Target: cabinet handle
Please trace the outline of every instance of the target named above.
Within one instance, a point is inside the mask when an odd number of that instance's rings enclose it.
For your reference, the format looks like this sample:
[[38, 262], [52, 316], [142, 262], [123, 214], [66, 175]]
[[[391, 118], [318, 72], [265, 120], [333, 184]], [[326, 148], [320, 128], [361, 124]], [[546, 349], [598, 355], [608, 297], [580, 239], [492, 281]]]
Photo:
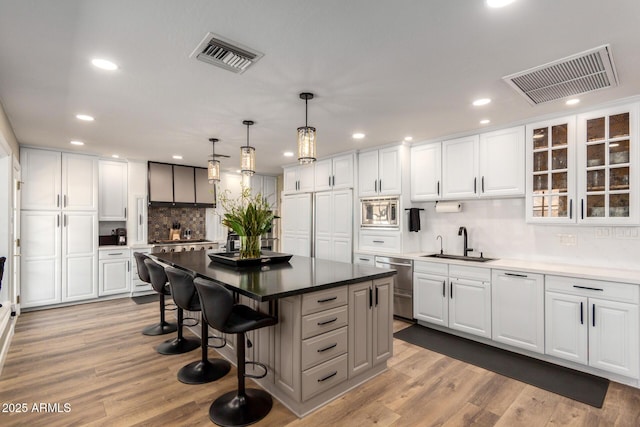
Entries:
[[474, 177], [474, 194], [478, 193], [477, 192], [477, 177]]
[[65, 215], [67, 214], [63, 215], [64, 220], [64, 224], [63, 224], [65, 228], [67, 225], [67, 215]]
[[109, 253], [108, 256], [119, 256], [123, 255], [123, 253]]
[[318, 300], [317, 299], [317, 303], [323, 303], [336, 300], [337, 298], [337, 296], [333, 296], [333, 297], [326, 298]]
[[604, 289], [591, 287], [581, 286], [577, 285], [573, 285], [574, 288], [581, 289], [589, 290], [600, 291], [604, 291]]
[[375, 305], [377, 308], [379, 301], [379, 289], [376, 285], [375, 290]]
[[130, 272], [130, 262], [128, 259], [127, 264], [127, 272]]
[[379, 192], [382, 192], [382, 181], [380, 178], [379, 183], [378, 188], [379, 186]]
[[483, 175], [481, 178], [481, 190], [483, 194], [485, 192], [484, 177]]
[[583, 302], [581, 302], [580, 305], [580, 323], [583, 324], [584, 324], [583, 319], [584, 321], [583, 316]]
[[64, 195], [63, 198], [63, 207], [67, 207], [67, 195]]
[[443, 281], [442, 286], [442, 294], [443, 298], [447, 296], [445, 294], [446, 292], [446, 281]]
[[60, 216], [58, 213], [57, 218], [57, 226], [59, 229], [60, 225]]
[[127, 216], [127, 207], [124, 207], [124, 217], [126, 220]]
[[58, 194], [56, 200], [57, 198], [56, 205], [58, 207], [60, 207], [60, 194]]
[[453, 286], [451, 281], [450, 284], [450, 298], [453, 299]]
[[369, 262], [370, 260], [371, 259], [363, 258], [359, 258], [359, 260], [364, 261], [365, 261]]
[[328, 179], [328, 185], [331, 186], [331, 176], [329, 176]]
[[596, 325], [596, 317], [595, 312], [596, 314], [595, 305], [596, 304], [592, 304], [592, 326], [595, 327]]
[[317, 380], [319, 382], [323, 382], [337, 375], [337, 371], [334, 371], [334, 372], [324, 377]]
[[437, 194], [439, 197], [440, 193], [440, 181], [437, 181]]
[[333, 175], [332, 178], [332, 186], [335, 186], [335, 175]]
[[572, 219], [573, 209], [573, 201], [572, 199], [568, 200], [570, 201], [569, 210], [569, 218]]
[[142, 224], [143, 218], [141, 213], [139, 216], [139, 225], [142, 226]]
[[329, 350], [336, 347], [337, 345], [337, 343], [335, 343], [333, 344], [328, 346], [317, 350], [318, 353], [321, 353]]
[[337, 321], [339, 319], [336, 317], [327, 321], [317, 322], [317, 326], [323, 326]]
[[382, 243], [383, 245], [384, 241], [382, 240], [373, 240], [373, 243]]
[[377, 182], [379, 181], [375, 180], [374, 183], [374, 190], [377, 194], [378, 191], [377, 186]]
[[372, 290], [373, 289], [369, 288], [369, 308], [372, 308], [373, 304], [373, 299]]
[[508, 273], [504, 273], [506, 277], [507, 276], [514, 277], [527, 278], [528, 276], [524, 274]]
[[584, 199], [581, 199], [581, 219], [584, 219]]

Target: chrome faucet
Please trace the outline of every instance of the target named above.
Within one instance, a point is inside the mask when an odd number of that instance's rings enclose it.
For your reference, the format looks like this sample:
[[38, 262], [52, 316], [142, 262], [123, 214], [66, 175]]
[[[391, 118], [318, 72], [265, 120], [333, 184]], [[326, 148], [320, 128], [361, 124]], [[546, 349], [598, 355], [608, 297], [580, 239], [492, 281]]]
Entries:
[[443, 248], [442, 237], [441, 235], [437, 235], [436, 240], [439, 239], [440, 241], [440, 254], [443, 254]]
[[458, 231], [458, 236], [463, 236], [463, 254], [464, 256], [468, 256], [468, 252], [470, 252], [474, 250], [472, 248], [468, 248], [468, 238], [467, 231], [466, 227], [462, 226], [461, 226]]

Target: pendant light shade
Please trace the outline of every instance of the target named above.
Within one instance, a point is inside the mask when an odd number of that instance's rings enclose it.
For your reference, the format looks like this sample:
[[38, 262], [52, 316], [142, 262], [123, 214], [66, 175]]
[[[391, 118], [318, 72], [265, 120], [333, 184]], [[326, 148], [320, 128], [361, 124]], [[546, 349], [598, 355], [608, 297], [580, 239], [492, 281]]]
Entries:
[[208, 161], [208, 177], [209, 183], [216, 183], [220, 181], [220, 161], [216, 160], [215, 147], [215, 142], [218, 142], [219, 140], [215, 138], [208, 139], [212, 144], [212, 156], [211, 154], [212, 159]]
[[308, 164], [314, 162], [316, 159], [316, 128], [308, 126], [308, 100], [313, 99], [314, 95], [311, 93], [300, 93], [300, 98], [305, 100], [305, 126], [297, 128], [297, 138], [298, 160], [300, 164]]
[[241, 150], [240, 154], [241, 158], [241, 174], [251, 176], [255, 173], [255, 148], [249, 145], [249, 127], [255, 123], [250, 120], [246, 120], [242, 123], [247, 126], [247, 142], [245, 146], [241, 146]]

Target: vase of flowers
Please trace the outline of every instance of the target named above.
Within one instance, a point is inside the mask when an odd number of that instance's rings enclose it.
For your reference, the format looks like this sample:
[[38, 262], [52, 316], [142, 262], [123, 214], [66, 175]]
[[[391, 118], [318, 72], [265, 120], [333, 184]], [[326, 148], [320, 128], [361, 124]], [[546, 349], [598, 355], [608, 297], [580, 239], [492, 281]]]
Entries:
[[268, 231], [272, 224], [274, 217], [273, 211], [265, 198], [259, 193], [255, 195], [251, 195], [251, 189], [247, 187], [243, 187], [240, 197], [234, 198], [230, 198], [230, 193], [228, 189], [220, 195], [220, 202], [224, 211], [222, 224], [233, 230], [240, 238], [240, 259], [259, 258], [261, 254], [260, 248], [261, 236]]

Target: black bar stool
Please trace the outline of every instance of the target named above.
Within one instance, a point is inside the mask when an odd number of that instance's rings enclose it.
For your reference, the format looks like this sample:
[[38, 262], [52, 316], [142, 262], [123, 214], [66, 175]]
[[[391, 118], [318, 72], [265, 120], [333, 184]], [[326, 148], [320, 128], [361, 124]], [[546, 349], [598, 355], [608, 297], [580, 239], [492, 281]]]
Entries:
[[[200, 346], [200, 340], [187, 338], [183, 338], [183, 324], [184, 316], [183, 309], [178, 305], [177, 333], [178, 331], [177, 338], [170, 340], [168, 340], [156, 347], [157, 353], [168, 355], [182, 354], [191, 351]], [[152, 285], [156, 288], [160, 288], [162, 283], [167, 283], [168, 279], [164, 267], [149, 258], [143, 260], [148, 270]]]
[[169, 323], [165, 321], [165, 295], [170, 295], [170, 291], [166, 282], [157, 288], [151, 281], [148, 270], [143, 260], [150, 258], [146, 255], [138, 252], [134, 252], [134, 256], [136, 260], [138, 275], [143, 282], [150, 283], [154, 289], [159, 294], [160, 308], [160, 323], [149, 326], [143, 329], [142, 333], [145, 335], [154, 336], [166, 334], [174, 332], [178, 329], [175, 323]]
[[[230, 364], [227, 360], [218, 359], [208, 360], [208, 326], [203, 318], [200, 322], [201, 326], [201, 360], [195, 361], [181, 368], [177, 374], [179, 381], [188, 384], [201, 384], [211, 382], [223, 377], [230, 371]], [[172, 294], [174, 301], [179, 308], [189, 311], [201, 311], [201, 304], [193, 281], [195, 276], [186, 271], [170, 267], [166, 267], [165, 272], [169, 280]]]
[[[209, 414], [211, 421], [222, 426], [242, 426], [254, 423], [262, 419], [270, 412], [272, 405], [272, 397], [262, 389], [245, 389], [245, 377], [261, 378], [266, 376], [266, 366], [260, 363], [245, 361], [245, 345], [246, 341], [245, 332], [274, 325], [278, 322], [275, 317], [261, 313], [241, 304], [235, 304], [232, 292], [221, 285], [201, 278], [196, 278], [194, 282], [201, 301], [203, 319], [213, 328], [224, 333], [235, 333], [237, 338], [236, 344], [238, 389], [227, 393], [217, 398], [210, 407]], [[265, 374], [260, 376], [245, 375], [246, 362], [265, 368]]]

